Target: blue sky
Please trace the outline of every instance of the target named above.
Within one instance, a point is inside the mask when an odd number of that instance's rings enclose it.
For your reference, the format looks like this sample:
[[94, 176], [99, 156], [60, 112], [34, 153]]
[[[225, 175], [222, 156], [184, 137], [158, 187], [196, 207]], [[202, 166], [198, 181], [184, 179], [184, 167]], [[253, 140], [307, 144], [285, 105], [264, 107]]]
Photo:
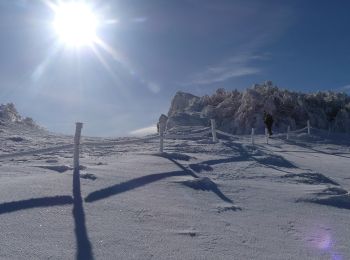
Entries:
[[349, 91], [350, 84], [350, 1], [344, 0], [333, 1], [315, 0], [272, 1], [234, 0], [103, 0], [88, 1], [100, 19], [106, 21], [97, 29], [97, 36], [111, 48], [96, 47], [99, 57], [88, 47], [77, 49], [63, 47], [58, 44], [57, 37], [52, 25], [54, 13], [42, 0], [0, 0], [0, 103], [14, 102], [21, 114], [32, 117], [42, 125], [52, 131], [67, 133], [74, 133], [74, 121], [81, 121], [85, 123], [83, 132], [88, 135], [107, 136], [120, 136], [155, 123], [161, 113], [167, 113], [173, 94], [180, 90], [198, 95], [211, 94], [218, 88], [243, 89], [270, 79], [280, 87], [307, 92], [322, 90]]

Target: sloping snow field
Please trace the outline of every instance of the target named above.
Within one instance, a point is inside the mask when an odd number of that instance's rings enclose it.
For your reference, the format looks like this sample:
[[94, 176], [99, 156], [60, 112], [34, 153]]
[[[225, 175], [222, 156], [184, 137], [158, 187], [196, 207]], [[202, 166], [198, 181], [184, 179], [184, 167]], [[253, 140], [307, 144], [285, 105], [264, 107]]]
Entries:
[[349, 233], [350, 187], [350, 165], [349, 138], [344, 135], [327, 134], [313, 129], [311, 136], [304, 133], [291, 135], [288, 141], [284, 135], [277, 135], [266, 144], [264, 136], [256, 136], [255, 145], [251, 145], [249, 136], [226, 136], [218, 133], [219, 143], [213, 143], [208, 129], [192, 128], [178, 128], [171, 132], [165, 142], [165, 153], [159, 154], [159, 139], [152, 135], [147, 141], [132, 138], [110, 139], [82, 137], [82, 145], [80, 179], [72, 169], [72, 137], [36, 132], [26, 132], [2, 131], [0, 141], [0, 259], [338, 259], [350, 259]]

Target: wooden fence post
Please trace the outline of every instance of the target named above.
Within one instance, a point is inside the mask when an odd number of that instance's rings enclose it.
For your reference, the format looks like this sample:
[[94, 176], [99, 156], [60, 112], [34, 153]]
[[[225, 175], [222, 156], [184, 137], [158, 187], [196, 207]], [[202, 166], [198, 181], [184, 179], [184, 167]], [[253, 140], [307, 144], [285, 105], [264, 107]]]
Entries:
[[310, 125], [310, 120], [307, 120], [307, 123], [308, 135], [310, 135], [310, 130], [311, 126]]
[[83, 123], [77, 122], [76, 125], [76, 127], [74, 141], [74, 172], [79, 171], [79, 154], [80, 150], [79, 148], [80, 144], [81, 132], [83, 125]]
[[162, 131], [160, 131], [160, 151], [159, 149], [160, 153], [163, 153], [164, 139], [164, 132]]
[[265, 132], [266, 144], [269, 144], [269, 137], [267, 128], [265, 128]]
[[211, 126], [212, 134], [213, 142], [218, 142], [217, 136], [216, 133], [216, 124], [215, 119], [211, 119]]
[[163, 153], [164, 145], [164, 134], [166, 126], [166, 123], [163, 121], [159, 121], [159, 127], [160, 143], [160, 150], [159, 148], [160, 153]]
[[290, 125], [289, 127], [288, 125], [287, 130], [287, 135], [286, 139], [289, 140], [289, 139]]
[[254, 144], [254, 138], [255, 130], [256, 129], [252, 128], [251, 133], [251, 142], [253, 146]]

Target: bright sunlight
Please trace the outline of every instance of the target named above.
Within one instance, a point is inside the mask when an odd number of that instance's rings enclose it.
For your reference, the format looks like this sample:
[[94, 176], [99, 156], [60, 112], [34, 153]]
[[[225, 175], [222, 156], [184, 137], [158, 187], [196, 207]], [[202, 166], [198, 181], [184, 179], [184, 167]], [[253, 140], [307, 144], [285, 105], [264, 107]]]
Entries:
[[55, 7], [55, 18], [53, 24], [60, 41], [61, 41], [66, 45], [70, 47], [76, 47], [89, 46], [93, 45], [97, 38], [96, 34], [96, 30], [98, 25], [98, 19], [88, 5], [81, 2], [71, 2], [69, 3], [63, 3]]

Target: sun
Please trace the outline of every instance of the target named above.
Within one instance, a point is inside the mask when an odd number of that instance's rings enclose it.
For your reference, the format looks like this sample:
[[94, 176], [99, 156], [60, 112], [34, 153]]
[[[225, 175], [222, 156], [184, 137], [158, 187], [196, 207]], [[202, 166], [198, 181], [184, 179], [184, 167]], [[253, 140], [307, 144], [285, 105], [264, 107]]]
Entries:
[[56, 6], [54, 10], [55, 16], [53, 23], [54, 28], [58, 36], [59, 40], [67, 46], [72, 47], [76, 47], [89, 46], [93, 45], [97, 38], [96, 32], [98, 25], [98, 20], [92, 9], [86, 4], [82, 2], [66, 2]]

